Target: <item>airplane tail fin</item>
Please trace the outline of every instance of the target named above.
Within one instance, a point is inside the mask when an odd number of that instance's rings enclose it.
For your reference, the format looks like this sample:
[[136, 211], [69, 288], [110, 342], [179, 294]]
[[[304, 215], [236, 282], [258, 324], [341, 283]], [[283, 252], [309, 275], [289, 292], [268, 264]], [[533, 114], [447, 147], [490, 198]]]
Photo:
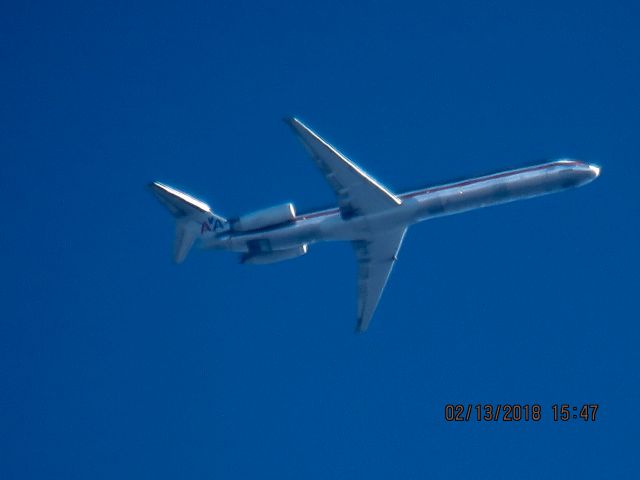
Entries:
[[226, 219], [212, 212], [207, 204], [181, 191], [158, 182], [152, 182], [149, 187], [156, 197], [169, 211], [176, 218], [176, 233], [174, 247], [173, 258], [176, 263], [182, 263], [188, 254], [195, 241], [205, 230], [210, 232], [213, 222], [227, 223]]

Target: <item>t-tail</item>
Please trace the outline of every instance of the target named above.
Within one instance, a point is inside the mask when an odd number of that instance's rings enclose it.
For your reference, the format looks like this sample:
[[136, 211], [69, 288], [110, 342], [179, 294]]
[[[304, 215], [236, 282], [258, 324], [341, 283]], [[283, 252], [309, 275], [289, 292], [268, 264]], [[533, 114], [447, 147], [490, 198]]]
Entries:
[[153, 182], [148, 186], [162, 204], [166, 207], [176, 220], [176, 233], [174, 245], [173, 259], [177, 263], [182, 263], [188, 254], [196, 239], [206, 231], [210, 231], [219, 224], [226, 224], [227, 220], [211, 211], [209, 205], [181, 191], [158, 182]]

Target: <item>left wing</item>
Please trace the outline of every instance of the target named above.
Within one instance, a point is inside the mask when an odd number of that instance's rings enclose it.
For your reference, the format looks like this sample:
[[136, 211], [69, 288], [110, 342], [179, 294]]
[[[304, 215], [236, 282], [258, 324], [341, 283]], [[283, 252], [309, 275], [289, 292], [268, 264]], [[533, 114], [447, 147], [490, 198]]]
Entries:
[[401, 204], [401, 200], [325, 141], [296, 118], [285, 119], [301, 140], [322, 172], [337, 196], [342, 218], [347, 219], [355, 216], [375, 213]]
[[390, 273], [395, 262], [407, 228], [401, 228], [374, 236], [369, 239], [352, 242], [358, 261], [358, 316], [356, 328], [356, 332], [362, 332], [366, 331], [380, 299]]

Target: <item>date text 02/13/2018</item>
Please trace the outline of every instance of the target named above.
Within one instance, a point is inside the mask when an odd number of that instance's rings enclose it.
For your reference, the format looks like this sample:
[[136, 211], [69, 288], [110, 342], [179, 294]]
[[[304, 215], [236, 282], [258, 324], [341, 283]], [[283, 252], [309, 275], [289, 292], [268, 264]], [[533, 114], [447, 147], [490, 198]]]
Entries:
[[550, 418], [555, 422], [567, 422], [575, 420], [581, 420], [585, 422], [595, 422], [599, 404], [553, 404], [547, 410], [537, 403], [529, 404], [446, 404], [444, 410], [444, 419], [448, 422], [467, 422], [471, 421], [482, 422], [531, 422], [537, 422], [545, 418]]

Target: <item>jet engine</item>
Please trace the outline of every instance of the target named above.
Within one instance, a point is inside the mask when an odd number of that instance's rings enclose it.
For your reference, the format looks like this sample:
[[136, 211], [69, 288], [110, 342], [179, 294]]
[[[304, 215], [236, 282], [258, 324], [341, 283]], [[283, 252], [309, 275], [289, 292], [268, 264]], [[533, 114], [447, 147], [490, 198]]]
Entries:
[[299, 246], [291, 248], [262, 253], [250, 253], [244, 254], [241, 258], [241, 263], [246, 264], [252, 264], [254, 265], [274, 263], [298, 257], [307, 253], [308, 250], [307, 243]]
[[279, 205], [256, 211], [230, 220], [231, 229], [237, 231], [249, 231], [278, 225], [291, 222], [295, 220], [296, 214], [294, 206], [291, 202], [285, 204]]

